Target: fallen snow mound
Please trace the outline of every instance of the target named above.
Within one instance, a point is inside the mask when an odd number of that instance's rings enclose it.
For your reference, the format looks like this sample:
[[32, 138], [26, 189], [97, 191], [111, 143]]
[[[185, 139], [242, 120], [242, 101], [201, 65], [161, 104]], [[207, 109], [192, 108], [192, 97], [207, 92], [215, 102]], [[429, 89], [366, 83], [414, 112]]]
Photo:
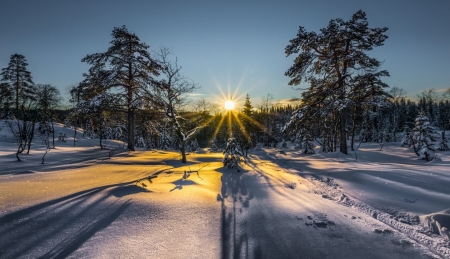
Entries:
[[441, 235], [444, 239], [450, 240], [450, 209], [448, 209], [443, 211], [426, 215], [420, 216], [420, 221], [423, 226], [428, 228], [435, 234]]

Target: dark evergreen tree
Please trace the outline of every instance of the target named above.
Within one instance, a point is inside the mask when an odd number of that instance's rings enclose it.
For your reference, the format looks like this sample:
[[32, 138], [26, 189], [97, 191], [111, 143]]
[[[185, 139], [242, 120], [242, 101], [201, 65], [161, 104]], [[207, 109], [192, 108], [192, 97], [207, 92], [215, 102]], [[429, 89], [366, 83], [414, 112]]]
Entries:
[[113, 39], [110, 46], [106, 52], [88, 55], [81, 60], [90, 65], [89, 73], [85, 75], [85, 80], [86, 88], [89, 92], [100, 93], [117, 89], [124, 91], [112, 91], [116, 97], [116, 105], [115, 110], [127, 112], [127, 141], [129, 150], [134, 150], [135, 132], [134, 114], [136, 109], [139, 109], [144, 100], [153, 101], [154, 93], [151, 88], [156, 82], [153, 76], [158, 76], [163, 67], [151, 57], [148, 51], [149, 46], [144, 43], [133, 33], [129, 32], [125, 26], [113, 28], [112, 35]]
[[[24, 104], [25, 100], [32, 99], [34, 95], [33, 88], [34, 82], [33, 84], [31, 73], [27, 69], [28, 63], [24, 56], [20, 54], [11, 55], [8, 67], [2, 69], [2, 73], [1, 74], [3, 83], [0, 92], [7, 96], [11, 96], [11, 93], [14, 93], [13, 98], [15, 101], [15, 109], [16, 115], [19, 115], [20, 106]], [[9, 90], [7, 89], [9, 86]]]
[[303, 154], [315, 154], [314, 148], [315, 148], [314, 140], [311, 134], [309, 129], [306, 129], [302, 131], [299, 131], [296, 137], [294, 142], [296, 143], [295, 149], [301, 149]]
[[442, 130], [449, 130], [450, 128], [450, 104], [449, 100], [444, 100], [446, 101], [441, 100], [439, 103], [438, 107], [439, 111], [439, 125]]
[[378, 68], [381, 63], [377, 60], [368, 56], [367, 52], [372, 50], [374, 46], [382, 46], [387, 36], [383, 33], [387, 32], [387, 28], [369, 28], [366, 14], [360, 10], [354, 14], [348, 22], [341, 19], [335, 19], [330, 21], [328, 27], [321, 29], [320, 33], [312, 32], [307, 32], [304, 27], [300, 27], [296, 38], [290, 40], [290, 44], [285, 49], [286, 56], [289, 56], [301, 52], [294, 61], [294, 65], [287, 70], [285, 75], [291, 77], [289, 85], [298, 85], [303, 81], [311, 83], [310, 91], [316, 85], [320, 85], [330, 90], [322, 93], [335, 98], [334, 102], [338, 107], [339, 137], [340, 151], [347, 155], [347, 116], [349, 108], [349, 87], [350, 75], [355, 71], [361, 70], [372, 71]]
[[245, 130], [246, 139], [246, 143], [244, 143], [244, 149], [247, 151], [255, 143], [252, 143], [252, 134], [255, 130], [256, 126], [253, 117], [253, 107], [250, 100], [249, 94], [247, 92], [246, 97], [242, 111], [242, 116], [241, 121], [243, 126]]
[[0, 119], [6, 118], [8, 115], [11, 104], [13, 100], [13, 93], [8, 83], [0, 83]]
[[[355, 76], [350, 82], [351, 90], [349, 97], [352, 101], [350, 106], [355, 114], [363, 108], [368, 116], [365, 125], [366, 137], [370, 137], [370, 140], [380, 142], [380, 133], [382, 121], [383, 118], [381, 118], [382, 110], [391, 105], [390, 104], [387, 98], [391, 96], [383, 89], [388, 88], [388, 85], [382, 82], [380, 78], [390, 74], [386, 71], [381, 71], [374, 73], [368, 72], [364, 74]], [[354, 138], [353, 134], [354, 132], [353, 128], [356, 124], [357, 114], [353, 115], [352, 136], [352, 143], [351, 147], [353, 151]], [[370, 136], [366, 135], [370, 133]]]
[[252, 112], [253, 107], [250, 100], [249, 94], [247, 92], [246, 97], [246, 98], [244, 103], [242, 112], [249, 117], [253, 114], [253, 110]]

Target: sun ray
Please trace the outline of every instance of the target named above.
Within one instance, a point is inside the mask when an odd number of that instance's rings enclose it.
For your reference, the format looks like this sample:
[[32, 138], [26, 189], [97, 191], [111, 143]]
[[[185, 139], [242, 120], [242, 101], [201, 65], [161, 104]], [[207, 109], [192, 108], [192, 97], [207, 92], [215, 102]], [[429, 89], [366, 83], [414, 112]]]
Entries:
[[242, 122], [238, 116], [240, 114], [234, 113], [233, 112], [233, 116], [234, 116], [237, 123], [240, 129], [244, 135], [245, 139], [249, 139], [249, 134], [242, 123]]
[[218, 133], [218, 132], [221, 128], [224, 120], [225, 120], [225, 116], [222, 116], [220, 121], [215, 130], [211, 139], [210, 138], [210, 142], [214, 140], [216, 137]]
[[260, 129], [265, 131], [266, 129], [266, 127], [257, 121], [243, 113], [239, 114], [241, 115], [246, 119], [247, 119], [256, 126]]
[[[242, 120], [243, 119], [254, 125], [259, 129], [263, 131], [267, 130], [265, 126], [255, 120], [240, 112], [239, 111], [242, 107], [246, 95], [249, 91], [241, 92], [245, 84], [245, 89], [248, 90], [255, 89], [259, 83], [252, 82], [249, 86], [247, 81], [248, 71], [247, 68], [239, 78], [237, 86], [231, 88], [231, 78], [227, 78], [225, 86], [220, 84], [217, 78], [213, 76], [214, 81], [217, 91], [213, 93], [209, 93], [214, 104], [220, 109], [219, 112], [221, 117], [219, 122], [215, 129], [210, 141], [213, 141], [219, 134], [228, 134], [229, 137], [232, 137], [233, 130], [233, 126], [238, 128], [243, 133], [246, 138], [249, 138], [250, 132], [246, 129]], [[234, 103], [234, 107], [232, 107], [231, 103]]]
[[234, 111], [229, 110], [231, 111], [228, 111], [228, 116], [227, 114], [228, 120], [228, 134], [231, 138], [232, 134], [232, 119], [230, 114]]

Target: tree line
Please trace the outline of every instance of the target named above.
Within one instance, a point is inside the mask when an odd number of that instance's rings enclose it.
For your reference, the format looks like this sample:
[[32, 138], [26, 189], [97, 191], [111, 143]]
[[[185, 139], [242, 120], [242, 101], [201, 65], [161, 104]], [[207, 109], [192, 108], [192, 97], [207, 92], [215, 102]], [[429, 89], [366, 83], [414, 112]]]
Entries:
[[[111, 44], [105, 52], [90, 54], [80, 60], [90, 66], [80, 83], [70, 88], [70, 100], [72, 107], [63, 121], [57, 118], [56, 110], [61, 99], [58, 89], [50, 84], [34, 84], [24, 55], [13, 54], [7, 67], [2, 69], [0, 88], [0, 116], [8, 119], [18, 144], [17, 155], [30, 146], [36, 131], [44, 138], [53, 140], [45, 142], [49, 148], [55, 146], [54, 122], [59, 121], [74, 129], [73, 144], [76, 145], [77, 129], [82, 129], [84, 135], [99, 139], [99, 144], [102, 149], [107, 138], [125, 141], [128, 149], [143, 148], [177, 149], [181, 151], [182, 161], [186, 163], [186, 152], [209, 146], [213, 150], [222, 150], [230, 137], [235, 138], [242, 150], [254, 147], [258, 143], [267, 146], [285, 145], [286, 141], [292, 141], [306, 153], [314, 153], [315, 142], [320, 145], [323, 152], [341, 152], [348, 155], [348, 149], [355, 150], [357, 143], [370, 142], [384, 143], [401, 139], [419, 153], [423, 146], [423, 133], [433, 127], [443, 130], [450, 128], [450, 90], [441, 95], [435, 90], [423, 90], [416, 103], [410, 100], [403, 89], [395, 87], [390, 88], [383, 80], [390, 72], [381, 69], [382, 62], [369, 56], [369, 52], [375, 47], [384, 45], [388, 28], [370, 28], [365, 13], [361, 10], [352, 15], [351, 20], [334, 19], [318, 33], [308, 31], [300, 25], [296, 38], [290, 40], [285, 49], [286, 56], [296, 56], [292, 65], [284, 74], [291, 78], [288, 85], [295, 86], [305, 82], [310, 86], [302, 90], [300, 103], [282, 106], [272, 102], [273, 98], [270, 94], [263, 98], [259, 107], [253, 107], [248, 93], [242, 110], [211, 114], [212, 105], [204, 99], [197, 101], [190, 110], [186, 110], [187, 95], [200, 87], [181, 73], [181, 67], [169, 48], [162, 47], [151, 54], [148, 46], [124, 26], [113, 28]], [[441, 143], [447, 140], [443, 134]], [[425, 131], [423, 125], [428, 125]]]

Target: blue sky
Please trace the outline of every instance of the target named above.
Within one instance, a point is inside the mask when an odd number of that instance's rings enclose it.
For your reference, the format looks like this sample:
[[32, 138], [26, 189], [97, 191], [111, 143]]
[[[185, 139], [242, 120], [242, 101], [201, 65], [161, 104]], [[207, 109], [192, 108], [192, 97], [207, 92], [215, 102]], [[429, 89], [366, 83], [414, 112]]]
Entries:
[[88, 54], [105, 51], [109, 46], [112, 28], [124, 25], [139, 36], [142, 41], [150, 45], [150, 51], [155, 51], [161, 46], [171, 47], [183, 68], [182, 72], [202, 87], [197, 93], [204, 97], [220, 96], [219, 88], [242, 95], [248, 92], [254, 103], [270, 93], [277, 100], [300, 96], [300, 92], [287, 85], [289, 79], [283, 74], [292, 64], [293, 57], [286, 58], [284, 48], [296, 34], [300, 25], [313, 32], [328, 25], [329, 20], [336, 18], [350, 19], [351, 15], [360, 9], [366, 12], [370, 27], [388, 27], [388, 37], [384, 46], [376, 48], [371, 55], [385, 61], [382, 68], [390, 71], [391, 77], [384, 80], [391, 86], [403, 88], [411, 97], [428, 88], [442, 89], [450, 87], [450, 14], [450, 0], [394, 0], [364, 1], [349, 0], [281, 1], [171, 1], [93, 1], [82, 0], [72, 1], [42, 1], [2, 0], [0, 4], [0, 68], [6, 67], [12, 54], [19, 53], [26, 57], [35, 83], [47, 83], [57, 86], [64, 94], [66, 88], [81, 81], [83, 72], [87, 71], [89, 67], [80, 60]]

